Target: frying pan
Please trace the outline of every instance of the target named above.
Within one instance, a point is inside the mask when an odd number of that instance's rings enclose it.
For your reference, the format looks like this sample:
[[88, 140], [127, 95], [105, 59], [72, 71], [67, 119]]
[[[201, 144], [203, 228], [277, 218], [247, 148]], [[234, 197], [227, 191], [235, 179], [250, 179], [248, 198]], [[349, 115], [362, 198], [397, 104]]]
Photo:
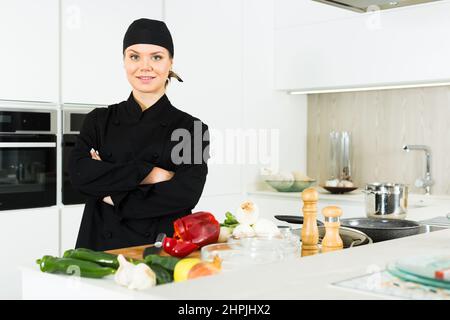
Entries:
[[405, 220], [384, 219], [372, 218], [350, 218], [341, 220], [341, 226], [349, 227], [363, 232], [373, 239], [374, 242], [378, 242], [415, 235], [419, 233], [421, 225], [415, 221]]
[[[341, 220], [341, 226], [358, 230], [364, 233], [374, 241], [372, 242], [379, 242], [414, 235], [420, 233], [420, 224], [414, 221], [406, 220], [382, 219], [374, 218], [350, 218]], [[276, 215], [276, 219], [290, 223], [303, 224], [303, 217], [298, 216]], [[317, 221], [318, 226], [323, 225], [323, 222]]]
[[[349, 248], [354, 246], [358, 246], [373, 243], [372, 239], [362, 232], [351, 228], [344, 227], [340, 227], [339, 232], [341, 238], [343, 242], [344, 248]], [[275, 218], [279, 220], [291, 223], [298, 224], [303, 224], [303, 217], [299, 216], [276, 215]], [[326, 230], [325, 227], [321, 221], [317, 221], [319, 234], [319, 241], [321, 241], [325, 235]], [[301, 228], [297, 229], [293, 229], [292, 233], [298, 236], [301, 236]]]
[[[279, 220], [282, 221], [294, 224], [303, 224], [304, 219], [303, 216], [285, 215], [275, 215], [274, 217]], [[321, 221], [317, 220], [317, 224], [318, 226], [322, 226], [324, 225]]]

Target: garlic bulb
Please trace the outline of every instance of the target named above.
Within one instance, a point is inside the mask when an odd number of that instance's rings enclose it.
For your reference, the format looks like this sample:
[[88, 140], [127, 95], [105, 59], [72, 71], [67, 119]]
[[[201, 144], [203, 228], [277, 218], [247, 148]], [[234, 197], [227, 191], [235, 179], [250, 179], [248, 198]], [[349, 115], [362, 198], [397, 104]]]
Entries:
[[257, 220], [259, 216], [259, 210], [257, 206], [253, 202], [249, 201], [245, 201], [237, 208], [235, 216], [236, 216], [236, 220], [241, 224], [250, 225], [254, 224]]
[[233, 231], [233, 236], [237, 238], [247, 237], [251, 237], [255, 236], [255, 232], [251, 225], [245, 224], [239, 224]]
[[120, 285], [127, 287], [130, 289], [143, 290], [152, 287], [156, 285], [156, 276], [149, 266], [143, 263], [135, 265], [127, 261], [123, 255], [119, 255], [118, 258], [119, 263], [119, 267], [115, 274], [115, 282]]
[[280, 234], [280, 232], [276, 224], [270, 220], [262, 218], [261, 218], [257, 220], [257, 221], [253, 226], [256, 236], [275, 236]]

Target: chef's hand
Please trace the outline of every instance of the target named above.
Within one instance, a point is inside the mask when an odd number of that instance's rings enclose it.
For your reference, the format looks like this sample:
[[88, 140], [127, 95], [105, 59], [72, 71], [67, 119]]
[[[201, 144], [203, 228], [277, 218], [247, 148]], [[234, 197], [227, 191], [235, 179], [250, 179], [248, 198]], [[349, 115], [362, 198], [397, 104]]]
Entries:
[[[141, 183], [142, 184], [152, 184], [156, 183], [170, 180], [174, 175], [174, 172], [163, 169], [158, 167], [154, 167], [150, 173], [147, 176]], [[103, 202], [104, 202], [110, 205], [114, 206], [114, 204], [111, 197], [109, 196], [108, 196], [103, 198]], [[99, 157], [98, 158], [101, 160]]]
[[174, 172], [163, 169], [158, 167], [154, 167], [148, 175], [144, 178], [140, 184], [154, 184], [156, 183], [170, 180], [174, 176]]
[[[102, 160], [99, 155], [98, 151], [92, 148], [90, 151], [91, 158], [94, 160], [101, 161], [103, 161]], [[103, 198], [103, 202], [104, 202], [108, 204], [114, 206], [114, 204], [111, 197], [109, 196]]]
[[111, 197], [109, 196], [103, 198], [103, 202], [104, 202], [112, 206], [114, 206], [114, 204]]
[[97, 151], [92, 148], [90, 151], [91, 158], [94, 160], [102, 161], [102, 160], [99, 155], [98, 151]]

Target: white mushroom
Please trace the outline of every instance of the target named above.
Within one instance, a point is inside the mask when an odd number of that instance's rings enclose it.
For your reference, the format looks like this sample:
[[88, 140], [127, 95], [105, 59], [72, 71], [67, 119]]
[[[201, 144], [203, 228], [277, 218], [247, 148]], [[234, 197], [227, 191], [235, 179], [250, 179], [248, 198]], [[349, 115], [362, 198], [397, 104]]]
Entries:
[[251, 201], [245, 201], [237, 208], [235, 216], [237, 221], [241, 224], [250, 225], [254, 224], [257, 220], [259, 216], [259, 210], [257, 206]]

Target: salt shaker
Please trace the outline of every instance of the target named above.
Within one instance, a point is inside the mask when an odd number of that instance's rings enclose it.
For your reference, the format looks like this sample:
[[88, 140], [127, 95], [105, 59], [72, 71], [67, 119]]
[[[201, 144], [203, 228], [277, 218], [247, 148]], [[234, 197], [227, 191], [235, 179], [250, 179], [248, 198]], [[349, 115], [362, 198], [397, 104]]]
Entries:
[[325, 218], [325, 224], [326, 232], [324, 237], [322, 241], [322, 252], [326, 252], [338, 250], [343, 249], [343, 242], [339, 234], [340, 222], [339, 218], [342, 214], [342, 210], [336, 206], [329, 206], [324, 208], [322, 212]]

